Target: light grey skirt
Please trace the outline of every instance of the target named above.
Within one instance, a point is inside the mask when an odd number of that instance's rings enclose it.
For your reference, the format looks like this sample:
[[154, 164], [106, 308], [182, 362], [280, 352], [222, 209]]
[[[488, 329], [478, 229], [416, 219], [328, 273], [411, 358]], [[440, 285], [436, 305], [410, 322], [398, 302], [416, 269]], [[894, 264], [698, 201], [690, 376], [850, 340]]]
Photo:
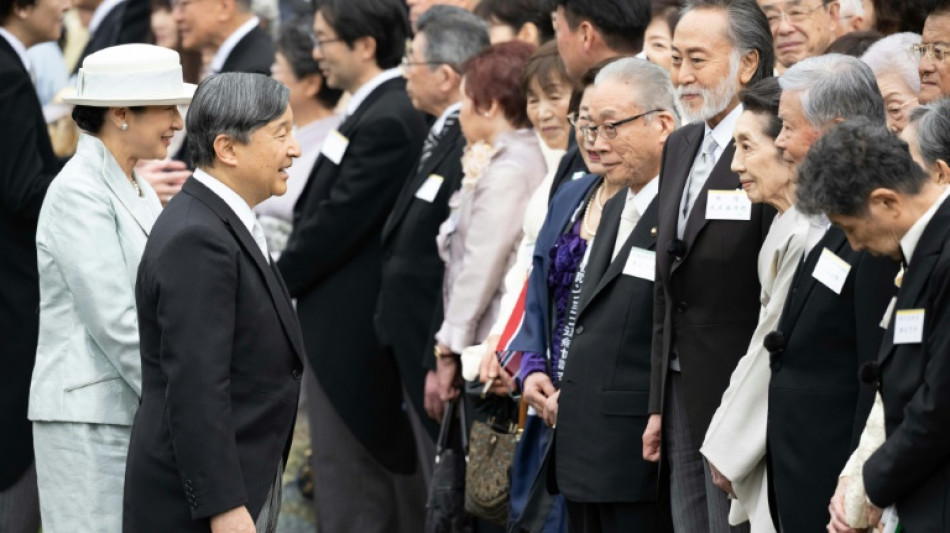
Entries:
[[130, 426], [59, 422], [33, 422], [34, 446], [43, 533], [121, 533], [125, 468], [131, 430]]

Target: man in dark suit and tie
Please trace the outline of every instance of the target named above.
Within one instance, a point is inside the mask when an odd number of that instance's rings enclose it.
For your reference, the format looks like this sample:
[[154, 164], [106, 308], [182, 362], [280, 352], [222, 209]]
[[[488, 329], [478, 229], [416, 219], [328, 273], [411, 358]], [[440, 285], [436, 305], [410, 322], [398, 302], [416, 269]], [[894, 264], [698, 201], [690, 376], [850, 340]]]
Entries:
[[[651, 17], [651, 3], [646, 0], [628, 0], [620, 2], [613, 0], [559, 0], [554, 20], [559, 54], [571, 79], [578, 82], [587, 70], [604, 60], [620, 56], [633, 56], [641, 52], [644, 40], [643, 36]], [[553, 180], [550, 194], [551, 198], [561, 185], [586, 174], [587, 170], [573, 134], [569, 136], [568, 149], [562, 158]]]
[[[303, 342], [290, 297], [278, 271], [271, 261], [263, 231], [251, 208], [265, 199], [286, 192], [287, 168], [301, 152], [292, 134], [293, 123], [288, 88], [264, 75], [242, 73], [213, 76], [200, 85], [190, 106], [186, 124], [193, 139], [192, 154], [198, 168], [154, 224], [139, 267], [136, 294], [142, 358], [142, 399], [134, 420], [128, 454], [124, 498], [123, 529], [126, 533], [173, 532], [251, 533], [276, 531], [283, 466], [290, 446], [305, 356]], [[249, 94], [255, 105], [246, 105]]]
[[[858, 441], [874, 399], [872, 388], [862, 387], [857, 377], [861, 365], [877, 356], [883, 332], [879, 324], [895, 289], [896, 262], [850, 248], [844, 232], [826, 222], [809, 233], [805, 255], [795, 273], [777, 329], [765, 341], [770, 352], [772, 373], [769, 385], [767, 434], [768, 479], [774, 503], [770, 508], [777, 531], [817, 531], [828, 523], [827, 507], [840, 473]], [[831, 54], [797, 62], [778, 80], [783, 90], [778, 113], [784, 127], [775, 142], [788, 162], [801, 165], [814, 141], [836, 122], [863, 117], [883, 128], [886, 124], [884, 103], [872, 72], [862, 61], [846, 56]]]
[[[727, 496], [712, 483], [712, 475], [698, 452], [708, 425], [740, 357], [745, 353], [760, 312], [757, 257], [775, 211], [764, 204], [750, 205], [741, 192], [738, 176], [729, 169], [734, 154], [733, 127], [742, 109], [737, 96], [740, 88], [772, 74], [774, 59], [769, 24], [754, 0], [695, 0], [686, 8], [673, 37], [673, 77], [685, 121], [694, 122], [672, 134], [665, 145], [660, 182], [655, 294], [652, 377], [650, 391], [650, 420], [643, 436], [643, 454], [648, 460], [659, 461], [661, 445], [671, 473], [671, 501], [676, 532], [708, 531], [717, 533], [729, 531]], [[738, 199], [744, 207], [737, 212], [722, 208], [731, 199]], [[731, 530], [747, 531], [748, 525]]]
[[312, 419], [322, 421], [312, 431], [316, 511], [320, 529], [328, 531], [420, 531], [424, 507], [423, 479], [418, 466], [410, 421], [403, 407], [403, 389], [395, 359], [382, 348], [375, 331], [374, 316], [379, 297], [383, 259], [381, 240], [382, 228], [408, 176], [418, 164], [427, 128], [422, 114], [413, 108], [398, 68], [410, 30], [404, 7], [399, 0], [328, 0], [320, 3], [314, 20], [315, 54], [329, 86], [351, 92], [339, 130], [329, 133], [306, 186], [296, 204], [293, 231], [278, 264], [296, 301], [310, 363], [319, 384], [311, 403]]
[[150, 4], [148, 0], [78, 0], [72, 4], [77, 8], [92, 11], [89, 27], [89, 39], [74, 68], [74, 73], [78, 71], [86, 56], [108, 47], [125, 44], [146, 42], [150, 33]]
[[[625, 183], [627, 187], [606, 203], [584, 274], [576, 322], [561, 383], [553, 448], [556, 485], [565, 496], [572, 532], [672, 532], [668, 492], [659, 481], [658, 466], [629, 451], [638, 449], [648, 416], [653, 312], [653, 301], [658, 215], [657, 193], [663, 144], [678, 124], [674, 91], [668, 74], [662, 68], [641, 59], [625, 58], [608, 65], [598, 74], [590, 99], [589, 135], [607, 170], [604, 180]], [[598, 127], [650, 112], [633, 123], [616, 126], [616, 137], [605, 136]]]
[[383, 346], [395, 357], [406, 393], [428, 434], [416, 436], [424, 470], [428, 470], [434, 453], [433, 441], [438, 430], [435, 420], [441, 420], [443, 404], [440, 400], [433, 353], [434, 339], [431, 333], [434, 324], [442, 324], [442, 286], [444, 263], [438, 254], [435, 238], [441, 224], [449, 215], [448, 198], [460, 187], [462, 175], [461, 158], [465, 142], [458, 120], [461, 103], [461, 66], [471, 57], [490, 44], [487, 26], [479, 17], [460, 8], [449, 6], [434, 6], [419, 18], [416, 33], [404, 60], [403, 75], [407, 81], [406, 90], [415, 108], [436, 117], [423, 146], [422, 156], [413, 168], [382, 230], [383, 261], [380, 294], [375, 318], [376, 328]]
[[220, 2], [209, 2], [202, 0], [174, 0], [173, 5], [173, 16], [181, 32], [181, 46], [187, 50], [210, 51], [214, 53], [208, 68], [208, 75], [223, 72], [240, 72], [259, 73], [269, 75], [275, 54], [275, 47], [272, 39], [260, 26], [260, 19], [253, 14], [251, 0], [224, 0]]
[[39, 43], [56, 40], [62, 31], [61, 16], [70, 6], [69, 0], [0, 0], [0, 118], [0, 199], [0, 303], [0, 332], [4, 340], [3, 358], [4, 370], [0, 379], [0, 427], [4, 427], [4, 437], [0, 440], [0, 531], [15, 533], [34, 533], [39, 525], [39, 508], [33, 454], [32, 428], [27, 416], [28, 397], [37, 344], [39, 292], [35, 238], [38, 216], [47, 188], [60, 167], [51, 145], [39, 100], [31, 78], [31, 68], [26, 54], [27, 48]]
[[[886, 440], [863, 464], [863, 479], [871, 514], [880, 517], [880, 509], [894, 505], [904, 532], [941, 532], [950, 530], [950, 411], [950, 245], [950, 206], [947, 202], [948, 190], [931, 181], [926, 173], [912, 160], [906, 144], [878, 124], [860, 120], [835, 126], [814, 144], [799, 171], [799, 207], [804, 211], [824, 214], [844, 232], [852, 247], [903, 262], [905, 266], [896, 298], [882, 320], [888, 326], [875, 362], [862, 371], [862, 377], [875, 384], [883, 397]], [[842, 518], [836, 511], [828, 531], [851, 531], [840, 527]]]

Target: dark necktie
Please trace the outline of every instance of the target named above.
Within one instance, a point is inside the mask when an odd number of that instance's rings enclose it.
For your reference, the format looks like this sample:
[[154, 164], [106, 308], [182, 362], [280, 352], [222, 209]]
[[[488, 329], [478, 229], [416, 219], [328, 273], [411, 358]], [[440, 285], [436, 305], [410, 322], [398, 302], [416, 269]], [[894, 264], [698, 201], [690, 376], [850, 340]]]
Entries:
[[420, 171], [431, 156], [438, 142], [444, 135], [447, 130], [454, 126], [458, 119], [458, 112], [454, 112], [447, 116], [441, 130], [437, 135], [431, 128], [425, 140], [417, 169], [417, 173]]

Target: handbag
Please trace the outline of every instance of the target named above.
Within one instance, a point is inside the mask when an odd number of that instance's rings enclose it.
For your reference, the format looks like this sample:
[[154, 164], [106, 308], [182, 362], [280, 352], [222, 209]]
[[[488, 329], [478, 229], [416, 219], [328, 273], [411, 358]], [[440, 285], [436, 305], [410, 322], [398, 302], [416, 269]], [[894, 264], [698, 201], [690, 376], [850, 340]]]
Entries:
[[464, 421], [464, 407], [462, 398], [447, 402], [437, 441], [435, 459], [426, 507], [425, 533], [474, 533], [474, 519], [465, 512], [464, 486], [465, 480], [465, 450], [467, 446], [467, 433]]
[[[510, 477], [510, 469], [526, 412], [525, 402], [515, 403], [508, 397], [495, 396], [486, 402], [491, 413], [486, 420], [476, 420], [472, 423], [465, 476], [465, 510], [472, 515], [497, 525], [506, 526], [509, 513]], [[482, 411], [487, 407], [483, 404]]]

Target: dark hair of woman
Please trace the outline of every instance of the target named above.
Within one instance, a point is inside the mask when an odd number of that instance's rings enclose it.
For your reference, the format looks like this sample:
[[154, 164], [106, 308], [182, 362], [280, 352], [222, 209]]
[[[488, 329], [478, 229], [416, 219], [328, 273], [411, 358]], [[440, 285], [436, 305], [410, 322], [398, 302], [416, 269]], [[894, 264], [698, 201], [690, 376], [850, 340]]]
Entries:
[[527, 104], [525, 94], [521, 89], [521, 82], [526, 63], [536, 47], [530, 44], [518, 41], [511, 41], [490, 46], [466, 62], [463, 69], [465, 92], [473, 101], [476, 108], [487, 108], [492, 102], [497, 100], [506, 119], [516, 128], [525, 128], [531, 126], [526, 109]]
[[[92, 134], [99, 134], [105, 121], [106, 115], [110, 108], [106, 107], [97, 107], [81, 105], [75, 105], [71, 115], [78, 127], [82, 130]], [[135, 113], [140, 113], [144, 111], [146, 107], [136, 106], [128, 108]]]

